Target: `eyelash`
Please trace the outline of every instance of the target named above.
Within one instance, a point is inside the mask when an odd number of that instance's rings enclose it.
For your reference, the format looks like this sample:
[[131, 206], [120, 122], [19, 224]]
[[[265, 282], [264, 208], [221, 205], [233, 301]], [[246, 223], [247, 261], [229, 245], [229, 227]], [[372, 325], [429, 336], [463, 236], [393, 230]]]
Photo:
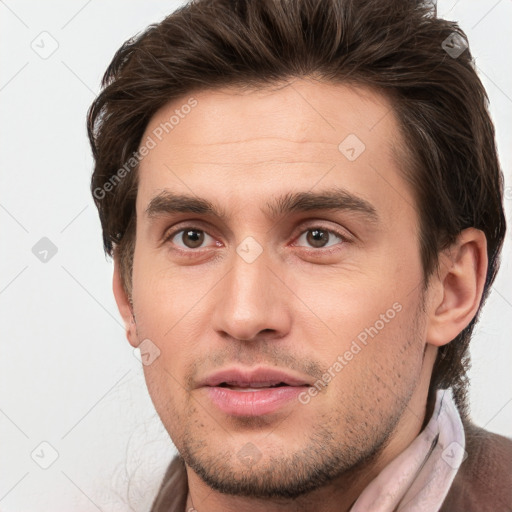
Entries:
[[[317, 230], [334, 235], [340, 239], [344, 243], [350, 242], [347, 235], [331, 228], [320, 225], [313, 225], [313, 226], [305, 228], [301, 231], [297, 239], [299, 239], [301, 235], [309, 231]], [[164, 243], [170, 242], [177, 234], [187, 231], [198, 231], [207, 234], [206, 230], [194, 225], [188, 225], [174, 230], [164, 238]], [[189, 249], [184, 249], [179, 247], [173, 249], [193, 257], [196, 254], [204, 248]], [[306, 248], [306, 250], [318, 252], [329, 253], [335, 251], [334, 246], [328, 246], [324, 248], [313, 248], [315, 247]]]

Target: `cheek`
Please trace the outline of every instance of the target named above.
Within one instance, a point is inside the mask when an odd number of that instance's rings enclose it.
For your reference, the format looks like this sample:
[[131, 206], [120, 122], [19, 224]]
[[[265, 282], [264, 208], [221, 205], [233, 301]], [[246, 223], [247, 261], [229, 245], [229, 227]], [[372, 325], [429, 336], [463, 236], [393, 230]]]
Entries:
[[[190, 279], [186, 270], [173, 268], [148, 252], [135, 253], [133, 271], [133, 292], [134, 310], [137, 326], [137, 334], [139, 341], [148, 339], [156, 345], [159, 352], [158, 358], [151, 365], [143, 366], [148, 389], [154, 402], [163, 401], [173, 402], [180, 400], [183, 394], [185, 366], [193, 362], [194, 356], [200, 349], [196, 345], [205, 333], [205, 323], [210, 317], [204, 309], [208, 303], [204, 299], [205, 294], [212, 285], [205, 279]], [[160, 413], [161, 408], [155, 402], [155, 406]], [[162, 406], [168, 407], [164, 402]]]
[[173, 438], [174, 439], [183, 437], [183, 427], [186, 423], [184, 420], [183, 413], [186, 409], [182, 392], [183, 388], [179, 383], [179, 376], [174, 375], [175, 371], [167, 367], [167, 364], [162, 357], [150, 366], [144, 367], [144, 373], [147, 389], [153, 405], [163, 424]]
[[190, 313], [196, 315], [201, 306], [200, 301], [211, 286], [203, 273], [202, 280], [199, 275], [195, 278], [189, 267], [179, 268], [170, 265], [166, 260], [164, 254], [152, 255], [150, 251], [135, 252], [133, 271], [133, 297], [136, 316], [140, 334], [150, 338], [152, 337], [167, 340], [173, 336], [173, 332], [190, 323], [187, 319]]
[[331, 373], [344, 374], [348, 381], [354, 382], [366, 375], [373, 380], [372, 373], [388, 377], [394, 374], [399, 379], [407, 373], [416, 372], [421, 364], [421, 356], [425, 340], [425, 332], [421, 318], [420, 297], [419, 293], [407, 293], [396, 288], [379, 286], [372, 290], [368, 287], [345, 287], [332, 285], [315, 299], [310, 293], [309, 299], [315, 306], [315, 316], [309, 314], [313, 320], [308, 326], [302, 321], [305, 336], [312, 344], [316, 344], [315, 350], [322, 358], [327, 369], [336, 364], [336, 368], [331, 369]]
[[350, 280], [345, 281], [341, 278], [325, 280], [322, 286], [315, 290], [311, 290], [311, 283], [305, 282], [302, 287], [298, 287], [296, 294], [300, 297], [303, 304], [296, 312], [296, 318], [300, 327], [309, 330], [314, 330], [333, 341], [337, 347], [341, 348], [354, 339], [358, 338], [363, 342], [367, 339], [371, 339], [373, 334], [390, 331], [392, 324], [400, 324], [404, 316], [409, 314], [403, 304], [403, 300], [397, 300], [399, 295], [393, 292], [391, 287], [379, 285], [370, 286], [368, 280], [363, 277], [357, 284]]
[[421, 370], [423, 349], [425, 345], [425, 335], [424, 322], [419, 306], [419, 298], [411, 295], [406, 301], [394, 302], [392, 307], [386, 310], [383, 315], [368, 328], [363, 331], [367, 340], [365, 362], [379, 377], [384, 390], [399, 390], [404, 387], [410, 387], [419, 376]]
[[[396, 411], [400, 402], [405, 400], [416, 387], [421, 371], [425, 332], [412, 299], [407, 305], [399, 305], [395, 303], [395, 308], [373, 308], [367, 320], [358, 320], [359, 325], [352, 325], [352, 331], [355, 335], [343, 337], [332, 351], [329, 358], [325, 360], [333, 375], [327, 399], [333, 408], [337, 408], [344, 414], [351, 415], [358, 421], [367, 421], [368, 414], [375, 414], [376, 421], [383, 420], [390, 411]], [[347, 404], [339, 406], [339, 397], [351, 397]]]
[[357, 263], [345, 264], [329, 269], [322, 267], [314, 268], [306, 275], [297, 274], [288, 276], [288, 280], [292, 282], [295, 295], [301, 299], [297, 304], [296, 317], [299, 324], [305, 325], [301, 317], [309, 319], [310, 328], [322, 331], [323, 335], [337, 342], [346, 343], [360, 335], [363, 339], [367, 331], [390, 332], [394, 329], [400, 329], [401, 324], [407, 324], [407, 319], [414, 318], [418, 307], [418, 294], [422, 280], [420, 261], [415, 248], [410, 243], [400, 247], [400, 258], [395, 255], [396, 246], [390, 244], [377, 250], [358, 253]]

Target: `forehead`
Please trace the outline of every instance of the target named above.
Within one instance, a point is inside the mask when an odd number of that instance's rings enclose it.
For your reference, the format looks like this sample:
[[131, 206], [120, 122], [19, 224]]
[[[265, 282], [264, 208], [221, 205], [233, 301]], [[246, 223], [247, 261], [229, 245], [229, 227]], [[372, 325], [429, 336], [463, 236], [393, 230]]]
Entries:
[[367, 88], [299, 79], [276, 87], [257, 90], [244, 90], [232, 88], [199, 91], [169, 103], [158, 111], [149, 122], [141, 142], [152, 140], [152, 148], [140, 162], [137, 212], [142, 212], [150, 199], [166, 188], [227, 202], [256, 197], [256, 191], [265, 199], [278, 190], [310, 190], [321, 180], [322, 189], [334, 184], [364, 194], [377, 186], [388, 195], [408, 195], [407, 190], [396, 192], [397, 187], [403, 189], [405, 185], [399, 174], [395, 149], [401, 142], [398, 124], [389, 101], [384, 95]]

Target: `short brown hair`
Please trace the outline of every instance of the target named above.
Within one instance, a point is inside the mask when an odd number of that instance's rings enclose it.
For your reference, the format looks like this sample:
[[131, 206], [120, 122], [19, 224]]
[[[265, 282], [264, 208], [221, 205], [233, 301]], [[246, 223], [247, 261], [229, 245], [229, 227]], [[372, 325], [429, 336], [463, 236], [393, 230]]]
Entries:
[[[487, 111], [488, 97], [474, 69], [469, 48], [456, 56], [445, 51], [445, 43], [455, 37], [465, 45], [466, 37], [457, 24], [437, 18], [436, 7], [430, 2], [398, 0], [198, 0], [183, 5], [160, 23], [149, 26], [144, 32], [125, 42], [115, 55], [103, 78], [102, 91], [88, 112], [88, 131], [95, 162], [91, 188], [101, 220], [105, 252], [119, 258], [124, 287], [131, 298], [131, 275], [135, 242], [135, 203], [137, 191], [137, 160], [130, 157], [136, 153], [149, 120], [164, 104], [196, 91], [231, 86], [262, 88], [293, 78], [316, 76], [327, 82], [371, 86], [391, 99], [404, 138], [404, 157], [411, 165], [403, 165], [403, 174], [414, 188], [420, 220], [420, 244], [425, 282], [437, 267], [439, 251], [449, 245], [463, 229], [475, 226], [486, 234], [489, 264], [481, 308], [497, 272], [506, 226], [502, 203], [503, 182], [496, 151], [493, 125]], [[469, 366], [468, 344], [480, 309], [474, 319], [452, 342], [440, 348], [432, 375], [431, 390], [452, 386], [457, 404], [464, 418], [467, 414], [467, 370]]]

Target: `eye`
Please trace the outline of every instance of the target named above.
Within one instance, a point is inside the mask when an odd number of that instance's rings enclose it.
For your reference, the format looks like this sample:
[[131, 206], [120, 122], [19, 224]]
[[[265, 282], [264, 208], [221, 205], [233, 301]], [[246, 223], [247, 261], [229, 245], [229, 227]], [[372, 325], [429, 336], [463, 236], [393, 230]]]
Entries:
[[[184, 250], [201, 248], [202, 244], [208, 239], [215, 240], [203, 230], [189, 226], [184, 229], [177, 230], [171, 233], [167, 236], [165, 242], [169, 241]], [[181, 242], [181, 246], [178, 242]]]
[[[314, 248], [320, 248], [331, 247], [332, 245], [336, 245], [336, 238], [339, 242], [343, 242], [347, 241], [346, 237], [336, 231], [329, 229], [324, 228], [320, 226], [316, 226], [306, 230], [297, 240], [298, 241], [302, 240], [309, 244]], [[327, 243], [331, 241], [331, 240], [335, 243]]]
[[[165, 242], [170, 242], [180, 250], [187, 251], [204, 248], [204, 244], [213, 241], [215, 245], [219, 245], [212, 236], [209, 235], [203, 230], [190, 225], [174, 231], [165, 237]], [[297, 239], [294, 245], [302, 245], [304, 242], [314, 249], [321, 249], [330, 247], [348, 241], [346, 236], [334, 230], [319, 226], [315, 226], [305, 230]]]

